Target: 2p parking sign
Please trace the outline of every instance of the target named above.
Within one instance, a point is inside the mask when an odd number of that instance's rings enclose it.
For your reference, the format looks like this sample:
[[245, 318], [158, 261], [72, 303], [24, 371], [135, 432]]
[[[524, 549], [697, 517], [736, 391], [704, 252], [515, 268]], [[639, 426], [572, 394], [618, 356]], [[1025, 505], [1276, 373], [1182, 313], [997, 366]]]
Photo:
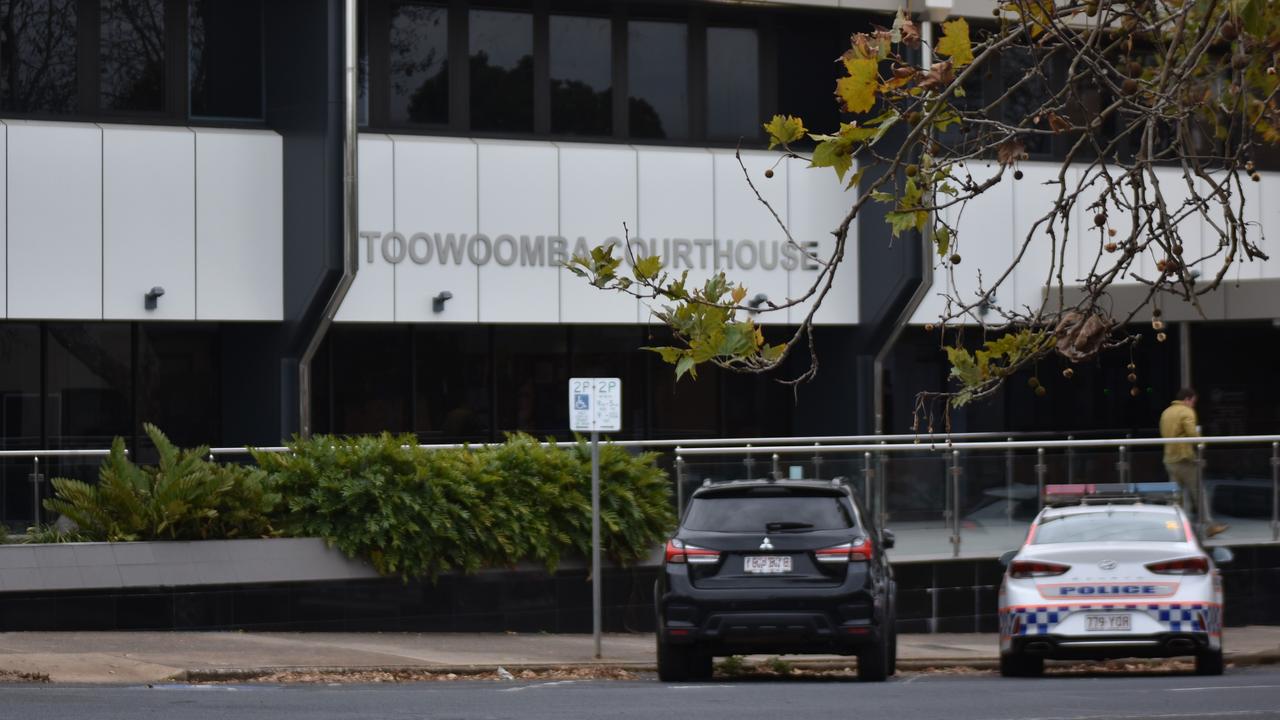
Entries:
[[571, 378], [569, 382], [569, 409], [571, 429], [578, 432], [615, 432], [621, 430], [621, 381], [617, 378]]

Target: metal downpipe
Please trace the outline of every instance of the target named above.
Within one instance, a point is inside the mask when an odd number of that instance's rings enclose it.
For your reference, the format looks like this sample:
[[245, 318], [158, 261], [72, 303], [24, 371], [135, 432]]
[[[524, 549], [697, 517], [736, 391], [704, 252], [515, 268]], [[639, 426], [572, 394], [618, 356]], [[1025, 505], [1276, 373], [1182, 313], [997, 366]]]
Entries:
[[[932, 244], [932, 221], [921, 235], [922, 245], [922, 280], [895, 321], [892, 331], [875, 355], [873, 365], [874, 433], [881, 434], [885, 433], [884, 425], [885, 405], [884, 392], [884, 364], [887, 357], [895, 346], [901, 334], [931, 288], [933, 279]], [[928, 20], [921, 22], [922, 48], [922, 66], [927, 68], [931, 66], [934, 23]]]
[[358, 97], [357, 50], [357, 0], [343, 0], [343, 63], [344, 69], [343, 98], [343, 269], [342, 274], [299, 361], [298, 371], [299, 391], [299, 417], [300, 435], [305, 438], [311, 436], [311, 363], [355, 278], [358, 267], [358, 130], [357, 101]]

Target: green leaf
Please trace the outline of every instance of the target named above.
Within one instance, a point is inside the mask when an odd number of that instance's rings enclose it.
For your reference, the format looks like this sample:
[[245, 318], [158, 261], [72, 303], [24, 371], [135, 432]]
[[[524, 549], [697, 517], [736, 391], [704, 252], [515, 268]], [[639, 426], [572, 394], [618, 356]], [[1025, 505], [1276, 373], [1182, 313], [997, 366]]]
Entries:
[[687, 371], [696, 380], [697, 375], [696, 370], [696, 364], [692, 356], [684, 355], [679, 360], [676, 366], [676, 378], [677, 382]]
[[643, 280], [648, 280], [656, 278], [661, 270], [661, 260], [657, 255], [653, 255], [637, 259], [634, 267], [634, 271], [637, 278]]
[[948, 56], [956, 69], [973, 62], [973, 56], [968, 23], [964, 18], [954, 20], [943, 23], [943, 37], [937, 44], [935, 51], [938, 55]]
[[897, 237], [904, 231], [913, 229], [921, 231], [928, 220], [928, 213], [924, 211], [891, 211], [886, 214], [886, 220], [891, 227], [893, 236]]
[[815, 148], [810, 167], [832, 167], [842, 181], [844, 176], [852, 166], [852, 157], [848, 150], [848, 145], [839, 139], [835, 138], [823, 141]]
[[769, 150], [780, 145], [786, 146], [804, 137], [807, 131], [800, 118], [788, 115], [774, 115], [771, 121], [763, 125], [770, 138]]
[[934, 233], [934, 240], [936, 244], [937, 250], [940, 257], [948, 257], [950, 248], [950, 230], [945, 226], [939, 226]]

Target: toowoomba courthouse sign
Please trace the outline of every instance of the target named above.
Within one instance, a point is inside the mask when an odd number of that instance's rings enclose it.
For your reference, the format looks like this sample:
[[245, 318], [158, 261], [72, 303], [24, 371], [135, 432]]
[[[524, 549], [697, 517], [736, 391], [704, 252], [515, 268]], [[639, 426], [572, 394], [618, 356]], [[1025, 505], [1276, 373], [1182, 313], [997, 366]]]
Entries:
[[[536, 267], [561, 266], [573, 256], [588, 256], [593, 245], [604, 244], [620, 247], [624, 241], [614, 236], [595, 243], [583, 235], [572, 240], [558, 235], [501, 234], [492, 237], [486, 234], [361, 231], [365, 263], [376, 263], [379, 257], [386, 263], [399, 264], [407, 261], [419, 265], [487, 265]], [[712, 271], [731, 270], [818, 270], [816, 241], [797, 244], [774, 240], [689, 238], [633, 238], [629, 240], [631, 252], [622, 254], [629, 262], [632, 257], [660, 256], [668, 269]]]

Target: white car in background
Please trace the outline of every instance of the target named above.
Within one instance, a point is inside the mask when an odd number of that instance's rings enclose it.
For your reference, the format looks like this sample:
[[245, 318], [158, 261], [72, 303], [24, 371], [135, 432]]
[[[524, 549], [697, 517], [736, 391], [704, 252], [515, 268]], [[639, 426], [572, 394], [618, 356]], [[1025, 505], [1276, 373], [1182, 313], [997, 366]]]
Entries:
[[1007, 568], [999, 591], [1000, 669], [1003, 676], [1033, 676], [1042, 674], [1045, 660], [1095, 660], [1132, 657], [1157, 658], [1193, 655], [1197, 674], [1216, 675], [1223, 673], [1222, 625], [1223, 607], [1222, 581], [1217, 565], [1231, 561], [1230, 550], [1216, 547], [1210, 555], [1196, 538], [1186, 514], [1177, 504], [1177, 486], [1171, 483], [1133, 483], [1102, 485], [1047, 485], [1046, 506], [1034, 519], [1023, 547], [1000, 558]]

